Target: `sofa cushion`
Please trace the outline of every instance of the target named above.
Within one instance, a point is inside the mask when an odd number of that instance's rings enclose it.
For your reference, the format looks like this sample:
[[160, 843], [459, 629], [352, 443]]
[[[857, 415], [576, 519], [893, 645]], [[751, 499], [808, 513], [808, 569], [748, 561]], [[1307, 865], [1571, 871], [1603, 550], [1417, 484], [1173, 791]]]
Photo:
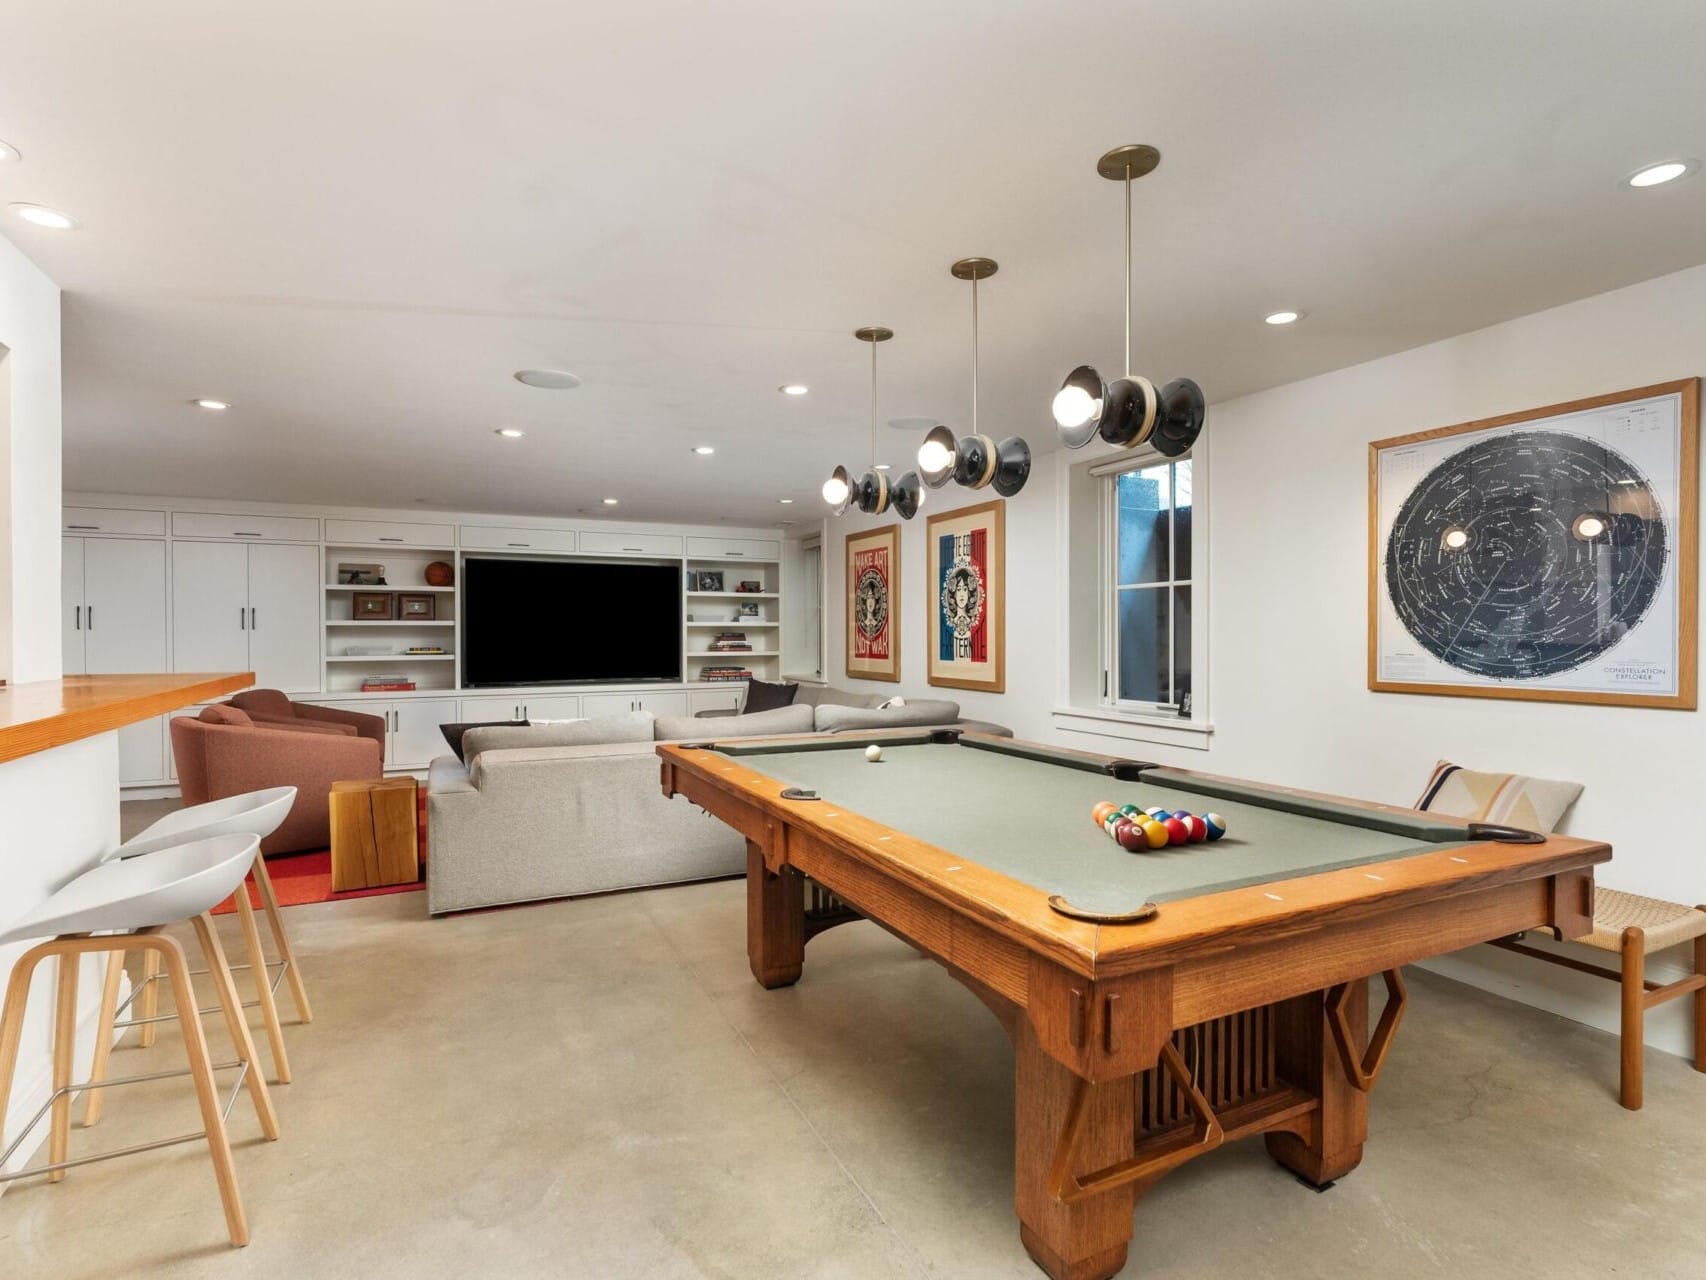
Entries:
[[302, 734], [344, 737], [357, 737], [357, 731], [353, 725], [305, 721], [296, 719], [276, 719], [258, 715], [250, 718], [256, 728]]
[[742, 708], [743, 713], [759, 713], [793, 705], [799, 689], [799, 684], [780, 682], [774, 683], [753, 679], [748, 681], [745, 698]]
[[1583, 784], [1503, 773], [1474, 772], [1442, 759], [1437, 763], [1415, 808], [1479, 821], [1509, 825], [1542, 833], [1551, 833], [1584, 789]]
[[654, 716], [649, 712], [637, 711], [555, 725], [498, 726], [471, 729], [463, 736], [464, 759], [471, 761], [484, 750], [586, 745], [626, 742], [648, 742], [654, 739]]
[[952, 724], [959, 720], [959, 705], [951, 701], [927, 699], [909, 701], [905, 706], [885, 709], [862, 708], [831, 704], [821, 704], [815, 709], [814, 728], [821, 732]]
[[800, 684], [797, 689], [795, 703], [814, 706], [833, 705], [873, 708], [877, 706], [889, 696], [884, 694], [862, 694], [826, 685]]
[[439, 729], [459, 762], [464, 760], [464, 736], [470, 729], [493, 727], [518, 727], [527, 725], [531, 722], [524, 720], [507, 720], [509, 721], [455, 723], [441, 724]]
[[657, 741], [713, 740], [813, 732], [814, 726], [813, 708], [802, 705], [716, 718], [712, 723], [695, 717], [675, 716], [659, 716], [654, 724]]
[[226, 703], [247, 713], [263, 714], [275, 717], [295, 718], [295, 710], [291, 700], [282, 692], [275, 689], [252, 689], [232, 696]]
[[253, 722], [244, 711], [228, 704], [214, 704], [204, 708], [196, 718], [204, 723], [246, 727], [252, 726]]

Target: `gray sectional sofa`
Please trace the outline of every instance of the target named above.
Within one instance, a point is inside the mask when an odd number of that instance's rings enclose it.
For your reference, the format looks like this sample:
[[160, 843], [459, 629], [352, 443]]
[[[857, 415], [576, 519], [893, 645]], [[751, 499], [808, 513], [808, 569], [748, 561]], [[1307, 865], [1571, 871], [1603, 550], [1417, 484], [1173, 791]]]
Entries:
[[691, 881], [742, 873], [745, 865], [744, 841], [732, 829], [684, 801], [665, 799], [660, 788], [655, 742], [852, 731], [879, 728], [950, 726], [1011, 736], [1003, 726], [960, 719], [956, 703], [910, 699], [904, 707], [882, 709], [885, 697], [801, 684], [793, 705], [769, 711], [714, 718], [658, 717], [644, 711], [597, 719], [469, 729], [463, 737], [462, 760], [449, 753], [431, 763], [428, 780], [428, 909], [433, 915], [502, 904]]

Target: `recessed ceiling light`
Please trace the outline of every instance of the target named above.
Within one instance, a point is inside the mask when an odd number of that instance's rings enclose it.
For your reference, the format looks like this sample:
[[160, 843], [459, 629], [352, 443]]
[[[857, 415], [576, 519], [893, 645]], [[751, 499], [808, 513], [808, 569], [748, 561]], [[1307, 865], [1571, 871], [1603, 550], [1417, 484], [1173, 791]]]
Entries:
[[15, 162], [21, 161], [21, 154], [17, 148], [6, 142], [0, 140], [0, 163]]
[[524, 437], [525, 431], [511, 427], [495, 428], [495, 434], [507, 439], [518, 439]]
[[1281, 310], [1269, 314], [1264, 317], [1265, 323], [1272, 326], [1280, 326], [1292, 324], [1302, 318], [1302, 313], [1294, 310]]
[[602, 498], [602, 505], [611, 506], [617, 505], [619, 500], [616, 498], [610, 497]]
[[714, 447], [706, 445], [703, 445], [694, 447], [693, 452], [700, 456], [709, 456], [714, 455], [716, 451]]
[[794, 499], [790, 498], [783, 498], [778, 501], [784, 505], [790, 505], [794, 503]]
[[1699, 166], [1693, 161], [1667, 161], [1641, 168], [1625, 179], [1625, 184], [1633, 188], [1642, 188], [1667, 184], [1690, 173]]
[[76, 229], [79, 225], [76, 219], [65, 213], [36, 204], [24, 202], [14, 202], [8, 206], [18, 217], [35, 225], [54, 230], [65, 230]]
[[790, 396], [803, 396], [807, 394], [809, 389], [806, 385], [800, 384], [785, 384], [777, 388], [781, 393]]
[[513, 376], [517, 381], [536, 388], [557, 390], [572, 389], [581, 386], [581, 379], [570, 371], [557, 369], [525, 369], [514, 372]]
[[217, 411], [224, 411], [230, 408], [230, 403], [222, 400], [210, 398], [198, 398], [190, 402], [195, 406], [204, 410]]

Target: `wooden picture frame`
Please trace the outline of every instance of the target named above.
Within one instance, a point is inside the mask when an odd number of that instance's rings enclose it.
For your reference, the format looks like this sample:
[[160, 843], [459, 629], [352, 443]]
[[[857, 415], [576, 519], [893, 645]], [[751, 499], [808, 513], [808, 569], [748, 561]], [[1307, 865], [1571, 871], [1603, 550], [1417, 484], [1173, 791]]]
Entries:
[[352, 594], [352, 618], [357, 621], [387, 621], [395, 619], [395, 596], [388, 592], [369, 593], [357, 592]]
[[436, 617], [436, 596], [426, 593], [419, 594], [399, 593], [396, 598], [397, 615], [399, 619], [408, 620], [433, 621]]
[[899, 682], [901, 669], [900, 592], [900, 525], [894, 524], [846, 537], [846, 626], [845, 672], [848, 678]]
[[1370, 691], [1689, 710], [1697, 708], [1699, 378], [1687, 378], [1374, 441], [1368, 451], [1368, 686]]
[[927, 672], [929, 685], [995, 693], [1004, 692], [1005, 650], [1004, 500], [998, 500], [929, 516], [927, 523], [928, 627]]

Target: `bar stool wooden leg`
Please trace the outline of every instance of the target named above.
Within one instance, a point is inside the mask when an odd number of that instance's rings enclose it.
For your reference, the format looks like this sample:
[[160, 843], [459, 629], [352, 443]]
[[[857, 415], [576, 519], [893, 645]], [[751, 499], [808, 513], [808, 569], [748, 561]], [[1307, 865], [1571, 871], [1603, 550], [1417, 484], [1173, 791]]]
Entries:
[[[76, 1005], [80, 964], [80, 955], [74, 954], [59, 954], [57, 961], [57, 994], [54, 1023], [52, 1057], [52, 1087], [57, 1093], [51, 1108], [49, 1155], [50, 1164], [63, 1161], [68, 1157], [71, 1103], [71, 1094], [63, 1092], [71, 1083], [76, 1034]], [[49, 1182], [56, 1183], [64, 1179], [67, 1170], [59, 1169], [48, 1173]]]
[[[244, 1016], [239, 996], [211, 915], [204, 913], [192, 921], [199, 939], [213, 985], [239, 1059], [250, 1064], [244, 1082], [260, 1121], [263, 1134], [269, 1141], [279, 1138], [278, 1122], [266, 1083], [259, 1066], [257, 1053]], [[191, 1015], [199, 1017], [193, 1001], [190, 1006]], [[246, 886], [239, 884], [239, 893], [246, 893]]]
[[207, 1055], [207, 1037], [201, 1033], [201, 1014], [196, 1011], [195, 988], [190, 985], [190, 967], [184, 959], [184, 949], [163, 934], [150, 934], [143, 945], [156, 953], [165, 964], [167, 980], [172, 984], [172, 1001], [184, 1034], [184, 1054], [189, 1060], [190, 1076], [195, 1082], [196, 1101], [201, 1107], [201, 1126], [207, 1130], [207, 1152], [213, 1159], [213, 1178], [219, 1185], [219, 1201], [225, 1208], [225, 1226], [231, 1237], [231, 1243], [239, 1248], [249, 1243], [249, 1222], [243, 1211], [243, 1195], [237, 1188], [237, 1171], [231, 1162], [231, 1142], [225, 1133], [225, 1118], [219, 1110], [219, 1090], [213, 1079], [213, 1065]]
[[248, 884], [246, 879], [238, 888], [234, 896], [250, 960], [250, 971], [256, 986], [262, 1019], [269, 1041], [277, 1084], [289, 1084], [292, 1079], [284, 1040], [261, 939], [248, 893]]
[[299, 1021], [305, 1023], [312, 1022], [312, 1012], [299, 967], [294, 957], [281, 915], [279, 906], [264, 856], [257, 854], [252, 873], [262, 898], [263, 907], [281, 960], [286, 962], [286, 971]]
[[158, 1024], [150, 1020], [158, 1015], [158, 981], [161, 971], [159, 954], [151, 949], [144, 952], [143, 971], [143, 991], [141, 996], [139, 1017], [144, 1020], [140, 1028], [138, 1043], [143, 1048], [151, 1047], [155, 1041]]
[[1620, 1102], [1626, 1109], [1639, 1110], [1643, 1106], [1644, 1028], [1645, 995], [1644, 976], [1644, 930], [1631, 925], [1622, 933]]
[[[107, 1074], [114, 1037], [114, 1024], [124, 958], [124, 949], [115, 949], [108, 956], [101, 1006], [96, 1025], [97, 1035], [89, 1078], [92, 1083], [104, 1080]], [[104, 1089], [92, 1086], [88, 1091], [82, 1125], [86, 1128], [95, 1125], [100, 1120], [104, 1099]]]
[[0, 1008], [0, 1133], [4, 1132], [8, 1100], [11, 1095], [29, 988], [36, 967], [50, 952], [38, 945], [25, 953], [14, 965], [8, 982], [4, 1004]]

